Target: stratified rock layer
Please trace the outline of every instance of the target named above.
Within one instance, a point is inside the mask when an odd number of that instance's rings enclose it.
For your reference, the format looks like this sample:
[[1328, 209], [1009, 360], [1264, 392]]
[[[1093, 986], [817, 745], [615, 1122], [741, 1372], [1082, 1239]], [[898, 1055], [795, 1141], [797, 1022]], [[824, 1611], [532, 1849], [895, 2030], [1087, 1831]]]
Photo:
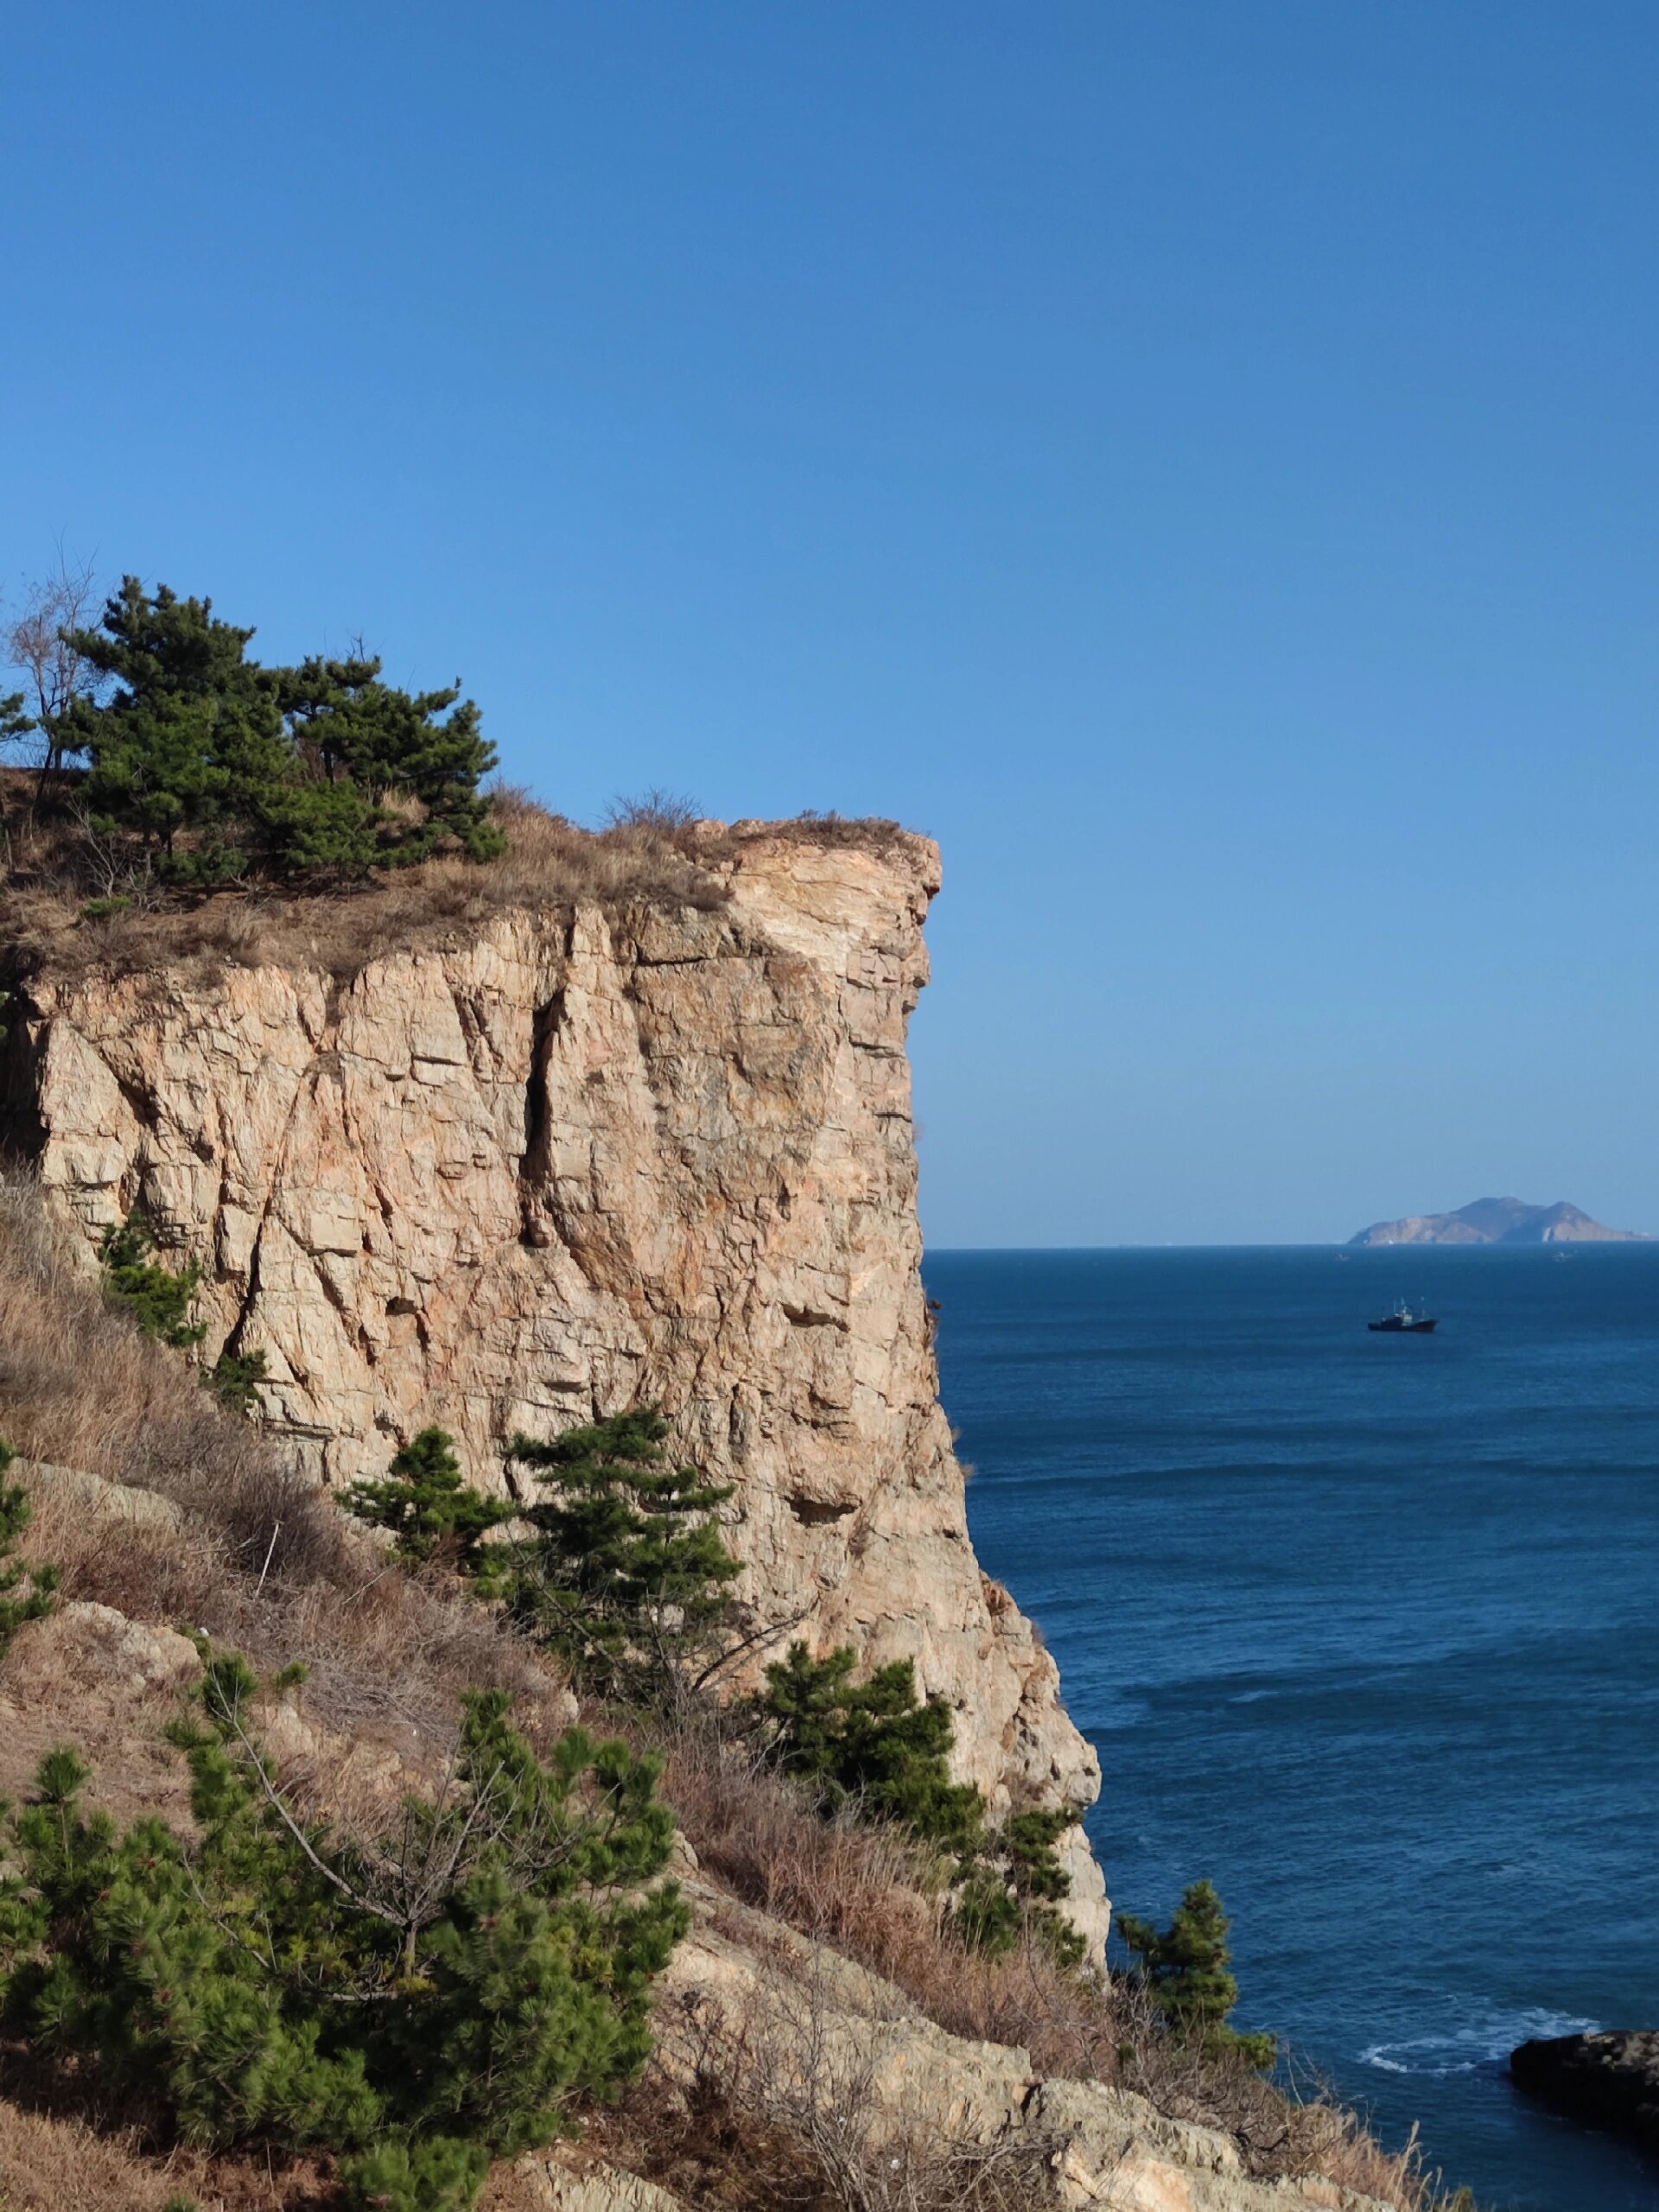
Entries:
[[[728, 1535], [757, 1607], [823, 1646], [849, 1641], [872, 1662], [912, 1655], [920, 1686], [956, 1708], [960, 1764], [995, 1802], [1085, 1808], [1097, 1792], [1098, 1764], [1060, 1707], [1056, 1668], [1007, 1594], [982, 1574], [971, 1548], [923, 1297], [906, 1022], [927, 971], [921, 924], [938, 881], [937, 849], [916, 837], [864, 846], [760, 835], [735, 840], [719, 865], [730, 901], [709, 911], [559, 909], [502, 914], [448, 949], [376, 958], [341, 986], [320, 969], [232, 968], [35, 985], [12, 1048], [9, 1115], [88, 1240], [141, 1201], [166, 1245], [205, 1262], [207, 1349], [265, 1350], [268, 1415], [321, 1479], [382, 1472], [397, 1445], [434, 1421], [455, 1433], [473, 1480], [501, 1488], [504, 1441], [517, 1429], [543, 1434], [642, 1400], [660, 1402], [684, 1451], [734, 1489]], [[1079, 1919], [1103, 1939], [1101, 1883], [1076, 1831], [1070, 1840]]]

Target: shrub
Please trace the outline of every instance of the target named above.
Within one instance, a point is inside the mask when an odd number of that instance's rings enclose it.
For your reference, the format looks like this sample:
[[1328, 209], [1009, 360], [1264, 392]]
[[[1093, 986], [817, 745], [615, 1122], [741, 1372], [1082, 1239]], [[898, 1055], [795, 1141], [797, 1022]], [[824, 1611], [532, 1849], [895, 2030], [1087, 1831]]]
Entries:
[[1230, 2026], [1229, 2018], [1238, 1999], [1238, 1984], [1230, 1971], [1230, 1923], [1214, 1885], [1205, 1878], [1188, 1886], [1167, 1929], [1160, 1932], [1153, 1923], [1128, 1915], [1120, 1915], [1119, 1929], [1126, 1944], [1140, 1961], [1138, 1972], [1160, 2015], [1179, 2040], [1213, 2057], [1236, 2053], [1262, 2071], [1274, 2065], [1277, 2047], [1273, 2035], [1243, 2033]]
[[690, 829], [699, 818], [701, 810], [696, 799], [660, 787], [652, 787], [636, 797], [613, 799], [606, 817], [612, 829], [642, 830], [670, 837]]
[[3, 1478], [17, 1456], [13, 1447], [0, 1440], [0, 1656], [3, 1654], [16, 1630], [27, 1622], [42, 1618], [54, 1607], [59, 1579], [57, 1569], [49, 1566], [29, 1566], [14, 1555], [31, 1518], [31, 1504], [27, 1492], [19, 1485], [4, 1485]]
[[411, 1798], [385, 1842], [342, 1840], [298, 1813], [275, 1781], [246, 1719], [255, 1679], [239, 1658], [212, 1659], [201, 1690], [202, 1717], [171, 1732], [189, 1761], [199, 1840], [188, 1845], [153, 1818], [118, 1834], [109, 1817], [80, 1808], [85, 1768], [61, 1746], [41, 1763], [35, 1800], [15, 1817], [0, 1914], [7, 2024], [48, 2053], [95, 2063], [110, 2090], [160, 2099], [191, 2141], [334, 2149], [351, 2204], [459, 2212], [474, 2202], [490, 2161], [552, 2139], [573, 2096], [613, 2094], [649, 2053], [648, 1989], [689, 1921], [675, 1889], [639, 1890], [666, 1862], [673, 1833], [652, 1762], [571, 1730], [543, 1763], [510, 1726], [499, 1693], [471, 1697], [450, 1781], [434, 1801]]
[[487, 1532], [513, 1516], [516, 1508], [464, 1485], [450, 1434], [435, 1427], [428, 1427], [396, 1453], [385, 1479], [357, 1483], [342, 1500], [353, 1516], [395, 1532], [397, 1556], [416, 1566], [439, 1555], [489, 1591], [504, 1573], [507, 1563], [502, 1547], [486, 1547], [482, 1541]]
[[563, 1658], [579, 1687], [595, 1694], [655, 1705], [679, 1702], [704, 1688], [730, 1649], [734, 1602], [730, 1586], [740, 1572], [712, 1516], [732, 1490], [709, 1484], [697, 1468], [665, 1465], [662, 1444], [669, 1427], [653, 1408], [626, 1412], [544, 1442], [516, 1435], [510, 1458], [531, 1471], [551, 1496], [519, 1509], [535, 1534], [511, 1548], [512, 1606], [517, 1619]]

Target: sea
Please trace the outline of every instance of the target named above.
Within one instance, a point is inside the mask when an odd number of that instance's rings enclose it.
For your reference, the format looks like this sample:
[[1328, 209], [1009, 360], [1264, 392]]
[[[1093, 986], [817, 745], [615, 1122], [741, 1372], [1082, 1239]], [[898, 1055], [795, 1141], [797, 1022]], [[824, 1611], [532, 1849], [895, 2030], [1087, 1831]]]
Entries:
[[[1659, 2212], [1659, 2163], [1528, 2103], [1507, 2078], [1507, 2053], [1524, 2037], [1659, 2021], [1659, 1244], [1564, 1247], [932, 1251], [924, 1274], [938, 1306], [944, 1402], [970, 1469], [969, 1519], [981, 1560], [1039, 1624], [1060, 1666], [1066, 1705], [1100, 1755], [1103, 1789], [1088, 1823], [1117, 1907], [1166, 1922], [1185, 1883], [1210, 1877], [1230, 1915], [1240, 2025], [1275, 2031], [1297, 2068], [1364, 2107], [1391, 2148], [1417, 2124], [1428, 2163], [1489, 2212]], [[1376, 1336], [1364, 1325], [1403, 1297], [1440, 1317], [1433, 1336]]]

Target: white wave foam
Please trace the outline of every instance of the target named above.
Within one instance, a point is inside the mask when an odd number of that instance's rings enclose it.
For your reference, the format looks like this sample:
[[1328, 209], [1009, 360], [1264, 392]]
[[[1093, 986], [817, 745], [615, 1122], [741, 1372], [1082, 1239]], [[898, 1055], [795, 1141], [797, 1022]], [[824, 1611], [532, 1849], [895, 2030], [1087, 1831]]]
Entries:
[[1599, 2024], [1592, 2019], [1534, 2007], [1522, 2012], [1494, 2012], [1446, 2032], [1374, 2044], [1360, 2052], [1360, 2063], [1389, 2073], [1443, 2077], [1472, 2072], [1506, 2062], [1514, 2048], [1524, 2041], [1595, 2031]]

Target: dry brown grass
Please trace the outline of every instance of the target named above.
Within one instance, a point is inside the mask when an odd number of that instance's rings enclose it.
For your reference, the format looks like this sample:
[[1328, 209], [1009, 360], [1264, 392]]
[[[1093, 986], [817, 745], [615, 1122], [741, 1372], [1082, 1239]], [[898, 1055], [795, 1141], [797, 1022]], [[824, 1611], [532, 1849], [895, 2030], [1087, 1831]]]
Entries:
[[1114, 2081], [1122, 2024], [1110, 1991], [1089, 1977], [1063, 1973], [1034, 1941], [1009, 1960], [994, 1960], [964, 1948], [946, 1933], [929, 1858], [892, 1827], [821, 1820], [800, 1789], [754, 1765], [742, 1748], [703, 1728], [683, 1731], [668, 1751], [663, 1786], [704, 1869], [742, 1902], [760, 1908], [891, 1980], [941, 2026], [969, 2039], [1021, 2045], [1045, 2074]]
[[907, 845], [915, 835], [891, 817], [845, 817], [833, 811], [821, 813], [809, 810], [796, 817], [772, 823], [738, 823], [732, 835], [760, 834], [785, 842], [829, 849], [850, 848], [887, 853]]
[[[0, 864], [0, 951], [22, 973], [70, 977], [98, 970], [119, 975], [181, 964], [197, 973], [226, 964], [310, 966], [344, 982], [378, 956], [453, 943], [496, 914], [516, 908], [565, 909], [582, 900], [621, 912], [636, 907], [716, 910], [729, 896], [716, 871], [746, 841], [764, 834], [815, 844], [889, 849], [906, 835], [893, 822], [809, 816], [783, 823], [725, 825], [688, 822], [672, 808], [650, 804], [622, 809], [606, 828], [591, 831], [548, 810], [522, 790], [504, 787], [494, 794], [496, 818], [507, 840], [504, 855], [483, 864], [447, 856], [378, 875], [368, 884], [306, 893], [257, 886], [205, 894], [167, 891], [99, 868], [91, 856], [71, 784], [31, 827], [23, 817], [29, 779], [16, 771], [0, 771], [0, 802], [13, 823], [10, 869]], [[86, 910], [113, 888], [132, 903], [99, 918]]]
[[1196, 2055], [1171, 2041], [1131, 1983], [1061, 1971], [1035, 1940], [1006, 1960], [969, 1952], [950, 1937], [930, 1888], [928, 1863], [912, 1843], [893, 1830], [821, 1819], [798, 1789], [756, 1766], [743, 1749], [706, 1726], [683, 1730], [668, 1748], [663, 1787], [706, 1872], [742, 1902], [764, 1910], [894, 1983], [931, 2020], [963, 2038], [1025, 2048], [1041, 2075], [1105, 2082], [1143, 2095], [1166, 2116], [1219, 2129], [1236, 2141], [1249, 2171], [1262, 2177], [1322, 2176], [1411, 2212], [1431, 2212], [1442, 2202], [1437, 2177], [1425, 2173], [1414, 2142], [1400, 2154], [1384, 2151], [1358, 2114], [1344, 2108], [1313, 2082], [1300, 2101], [1241, 2061]]
[[0, 2053], [0, 2207], [6, 2212], [159, 2212], [177, 2198], [194, 2199], [203, 2212], [296, 2212], [334, 2202], [334, 2189], [313, 2162], [270, 2164], [264, 2156], [212, 2156], [176, 2145], [160, 2148], [138, 2127], [114, 2123], [92, 2103], [66, 2094], [61, 2082], [39, 2078], [21, 2053]]

